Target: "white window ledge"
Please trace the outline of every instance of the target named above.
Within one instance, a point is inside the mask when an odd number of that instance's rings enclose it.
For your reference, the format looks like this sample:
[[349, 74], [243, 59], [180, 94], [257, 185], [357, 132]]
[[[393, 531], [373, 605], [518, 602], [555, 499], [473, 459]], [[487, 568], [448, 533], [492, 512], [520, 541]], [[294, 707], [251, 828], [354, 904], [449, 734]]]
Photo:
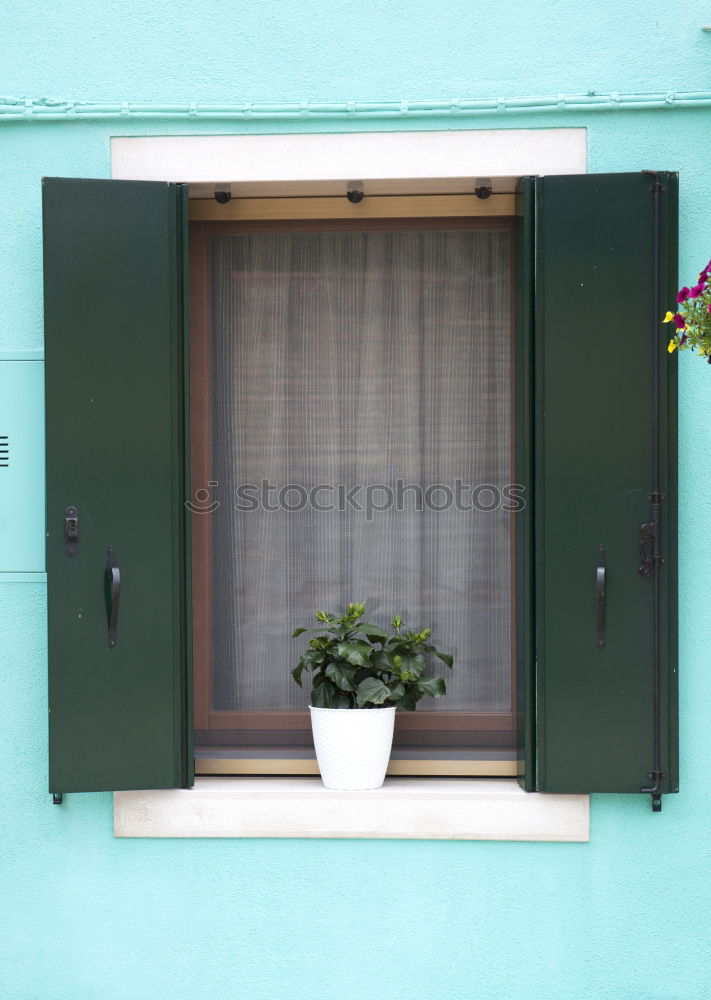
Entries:
[[201, 838], [357, 838], [587, 842], [589, 838], [589, 797], [585, 795], [554, 795], [523, 792], [514, 780], [389, 778], [381, 789], [355, 792], [326, 790], [319, 779], [310, 777], [270, 778], [198, 778], [193, 789], [115, 792], [114, 799], [114, 832], [116, 837]]

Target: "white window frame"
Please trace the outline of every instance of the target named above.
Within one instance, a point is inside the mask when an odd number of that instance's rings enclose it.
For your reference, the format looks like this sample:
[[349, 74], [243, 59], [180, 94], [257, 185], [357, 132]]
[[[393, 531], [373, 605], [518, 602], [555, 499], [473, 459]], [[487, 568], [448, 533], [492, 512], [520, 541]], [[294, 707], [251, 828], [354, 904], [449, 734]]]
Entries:
[[[387, 779], [383, 789], [367, 792], [334, 792], [325, 789], [317, 778], [197, 778], [194, 789], [114, 792], [114, 835], [124, 837], [324, 837], [563, 841], [589, 841], [589, 795], [550, 795], [523, 792], [514, 779]], [[197, 194], [217, 183], [230, 183], [246, 196], [344, 192], [346, 182], [359, 179], [370, 193], [427, 193], [468, 190], [476, 177], [516, 179], [525, 175], [574, 174], [587, 172], [587, 131], [581, 128], [442, 131], [195, 136], [114, 137], [111, 141], [111, 174], [114, 179], [188, 182]]]

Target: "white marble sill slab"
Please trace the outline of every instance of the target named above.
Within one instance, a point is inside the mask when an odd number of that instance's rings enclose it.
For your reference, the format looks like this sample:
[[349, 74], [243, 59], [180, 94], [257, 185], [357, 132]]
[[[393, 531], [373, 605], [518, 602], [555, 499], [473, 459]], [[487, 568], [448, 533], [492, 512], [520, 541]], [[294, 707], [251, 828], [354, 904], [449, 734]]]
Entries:
[[350, 838], [585, 842], [589, 840], [589, 797], [585, 795], [554, 795], [523, 792], [514, 780], [471, 779], [388, 778], [381, 789], [355, 792], [326, 790], [319, 779], [311, 777], [268, 778], [260, 777], [226, 777], [222, 778], [198, 778], [193, 789], [115, 792], [114, 797], [114, 833], [116, 837], [192, 838]]

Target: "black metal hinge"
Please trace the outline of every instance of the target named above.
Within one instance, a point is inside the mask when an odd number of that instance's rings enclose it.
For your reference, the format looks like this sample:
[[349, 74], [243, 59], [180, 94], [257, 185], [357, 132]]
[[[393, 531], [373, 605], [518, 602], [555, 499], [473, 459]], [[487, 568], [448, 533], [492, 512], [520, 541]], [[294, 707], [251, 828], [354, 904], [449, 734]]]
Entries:
[[649, 188], [649, 194], [656, 196], [666, 193], [668, 187], [658, 180], [658, 175], [657, 171], [643, 170], [641, 174], [650, 176], [654, 178]]
[[668, 776], [668, 772], [661, 770], [657, 771], [649, 770], [648, 777], [653, 784], [641, 788], [640, 792], [644, 794], [650, 794], [652, 798], [652, 808], [654, 812], [662, 812], [662, 799], [661, 784]]
[[660, 532], [660, 520], [661, 504], [665, 498], [663, 494], [655, 493], [650, 493], [647, 497], [651, 504], [651, 512], [652, 518], [649, 522], [641, 524], [640, 529], [642, 537], [640, 543], [640, 552], [641, 562], [639, 568], [640, 575], [647, 577], [651, 576], [653, 565], [663, 565], [667, 560], [661, 555]]

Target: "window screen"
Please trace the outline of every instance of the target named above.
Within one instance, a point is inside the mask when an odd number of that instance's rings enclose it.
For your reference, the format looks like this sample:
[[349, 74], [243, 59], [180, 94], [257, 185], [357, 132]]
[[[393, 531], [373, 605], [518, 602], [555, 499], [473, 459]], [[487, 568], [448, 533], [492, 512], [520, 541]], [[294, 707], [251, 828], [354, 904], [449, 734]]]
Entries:
[[517, 499], [511, 488], [511, 232], [490, 229], [252, 233], [215, 236], [211, 241], [211, 471], [220, 507], [212, 516], [212, 702], [216, 712], [303, 710], [309, 698], [289, 677], [305, 639], [290, 638], [293, 627], [312, 624], [315, 609], [338, 610], [350, 600], [367, 600], [368, 620], [385, 625], [396, 611], [413, 627], [431, 626], [436, 644], [456, 655], [445, 699], [422, 701], [417, 712], [506, 712], [511, 706], [512, 551], [511, 510]]

